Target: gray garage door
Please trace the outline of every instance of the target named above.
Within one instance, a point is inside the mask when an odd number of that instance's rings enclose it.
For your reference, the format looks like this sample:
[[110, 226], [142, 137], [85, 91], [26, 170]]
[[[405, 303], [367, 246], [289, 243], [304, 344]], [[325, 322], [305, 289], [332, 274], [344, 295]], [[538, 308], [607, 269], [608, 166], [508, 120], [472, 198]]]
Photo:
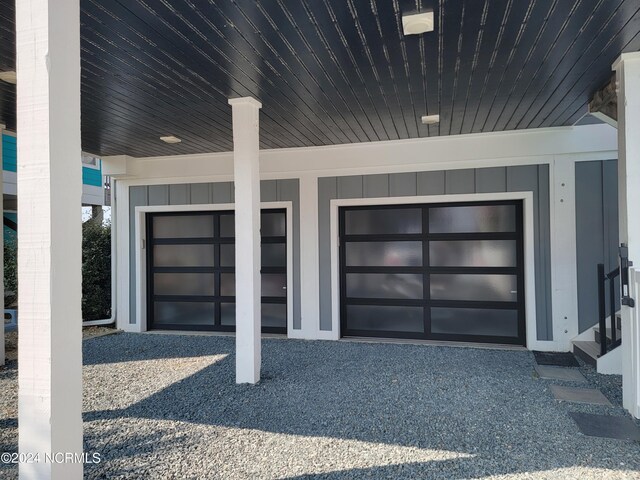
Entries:
[[368, 336], [520, 344], [525, 345], [522, 201], [502, 202], [346, 207], [340, 209], [340, 272], [341, 334], [347, 336]]
[[[148, 323], [150, 329], [235, 331], [235, 256], [234, 215], [232, 211], [220, 212], [147, 213]], [[263, 210], [261, 217], [261, 235], [262, 331], [273, 333], [286, 333], [287, 319], [287, 279], [286, 210]]]

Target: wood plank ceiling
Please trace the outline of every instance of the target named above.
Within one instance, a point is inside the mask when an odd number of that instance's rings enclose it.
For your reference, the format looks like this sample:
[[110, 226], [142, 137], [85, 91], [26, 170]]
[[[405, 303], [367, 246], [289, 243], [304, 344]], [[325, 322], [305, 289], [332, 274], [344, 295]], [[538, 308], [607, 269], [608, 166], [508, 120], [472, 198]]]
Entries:
[[[611, 64], [621, 52], [640, 50], [640, 2], [636, 0], [282, 0], [259, 1], [241, 0], [208, 1], [200, 0], [81, 0], [82, 70], [82, 149], [99, 155], [124, 154], [142, 156], [231, 150], [230, 111], [227, 98], [252, 95], [262, 101], [261, 148], [291, 147], [412, 138], [565, 125], [573, 124], [585, 111], [590, 95], [609, 80]], [[15, 70], [15, 12], [13, 0], [0, 0], [0, 70]], [[434, 9], [437, 24], [433, 33], [406, 37], [402, 35], [401, 15]], [[15, 129], [15, 87], [0, 81], [0, 121]], [[422, 126], [420, 116], [440, 113], [440, 125]], [[173, 146], [159, 142], [160, 135], [178, 135], [184, 142]]]

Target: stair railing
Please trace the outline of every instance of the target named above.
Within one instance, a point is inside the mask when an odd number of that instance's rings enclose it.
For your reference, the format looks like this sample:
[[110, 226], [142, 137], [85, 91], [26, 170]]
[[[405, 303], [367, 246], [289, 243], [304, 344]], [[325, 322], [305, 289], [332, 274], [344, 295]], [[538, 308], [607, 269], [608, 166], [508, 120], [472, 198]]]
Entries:
[[[600, 356], [605, 355], [608, 351], [612, 350], [621, 344], [621, 339], [617, 339], [616, 310], [616, 303], [615, 280], [620, 274], [620, 268], [618, 267], [610, 272], [605, 273], [604, 264], [597, 264], [598, 288], [599, 331], [600, 343]], [[609, 290], [610, 310], [611, 340], [608, 344], [606, 321], [606, 302], [605, 298], [606, 294], [606, 281], [609, 281]]]

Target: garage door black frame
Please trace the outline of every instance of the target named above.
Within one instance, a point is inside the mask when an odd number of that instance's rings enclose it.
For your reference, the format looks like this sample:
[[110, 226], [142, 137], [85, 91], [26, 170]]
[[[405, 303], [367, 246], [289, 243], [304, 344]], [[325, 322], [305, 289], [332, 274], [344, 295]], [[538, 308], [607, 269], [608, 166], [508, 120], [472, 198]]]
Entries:
[[[340, 316], [341, 336], [423, 339], [449, 341], [526, 345], [524, 266], [523, 209], [522, 201], [503, 201], [431, 203], [422, 204], [374, 205], [339, 207], [339, 246]], [[435, 300], [430, 299], [430, 276], [431, 274], [444, 273], [509, 274], [517, 276], [517, 302]], [[516, 240], [516, 267], [430, 267], [429, 262], [429, 240]], [[431, 307], [457, 307], [517, 310], [518, 337], [431, 333]], [[429, 209], [438, 207], [481, 206], [487, 205], [514, 205], [516, 214], [516, 232], [470, 233], [428, 233]], [[346, 286], [348, 273], [404, 273], [423, 274], [423, 299], [410, 300], [404, 299], [391, 299], [351, 298], [347, 296]], [[422, 208], [422, 234], [409, 234], [345, 235], [345, 212], [352, 210], [366, 210], [399, 209], [397, 208]], [[348, 325], [347, 305], [414, 306], [423, 306], [424, 333], [402, 332], [387, 330], [362, 330], [350, 329]], [[345, 242], [422, 241], [422, 253], [423, 263], [422, 267], [360, 266], [347, 266]]]
[[[157, 212], [146, 214], [147, 261], [147, 321], [148, 329], [199, 331], [235, 332], [235, 325], [221, 325], [221, 303], [235, 303], [235, 296], [221, 296], [221, 274], [228, 273], [235, 273], [235, 267], [221, 266], [220, 255], [220, 244], [235, 244], [235, 237], [221, 237], [220, 216], [234, 214], [235, 211], [221, 210], [219, 211], [201, 211]], [[173, 324], [165, 323], [154, 325], [154, 301], [163, 301], [207, 302], [215, 304], [215, 316], [213, 325], [203, 325]], [[215, 277], [215, 295], [211, 296], [195, 295], [190, 296], [180, 295], [155, 295], [154, 290], [154, 273], [213, 273]], [[155, 238], [153, 234], [153, 218], [160, 216], [180, 216], [183, 215], [195, 216], [199, 215], [212, 217], [214, 224], [214, 238]], [[158, 267], [154, 265], [153, 251], [155, 245], [186, 245], [209, 244], [214, 248], [214, 267]], [[261, 243], [284, 243], [287, 249], [288, 233], [285, 222], [285, 236], [261, 236]], [[284, 297], [261, 296], [261, 304], [287, 304], [288, 291]], [[283, 267], [262, 267], [260, 273], [287, 274], [287, 265]], [[262, 333], [287, 334], [287, 328], [261, 326]], [[286, 218], [286, 209], [262, 209], [260, 213], [284, 213]]]

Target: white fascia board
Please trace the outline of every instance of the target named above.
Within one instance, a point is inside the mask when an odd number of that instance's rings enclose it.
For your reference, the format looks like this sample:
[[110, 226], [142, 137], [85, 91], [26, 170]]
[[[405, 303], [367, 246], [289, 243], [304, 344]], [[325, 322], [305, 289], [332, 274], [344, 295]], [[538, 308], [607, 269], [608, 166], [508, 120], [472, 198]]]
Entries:
[[[553, 162], [553, 156], [570, 154], [589, 161], [595, 157], [617, 158], [617, 134], [615, 129], [606, 124], [511, 131], [403, 140], [386, 141], [327, 146], [260, 150], [261, 179], [289, 178], [306, 175], [324, 176], [434, 170], [549, 163]], [[136, 158], [128, 157], [126, 179], [154, 179], [153, 183], [181, 177], [203, 181], [225, 181], [233, 178], [233, 156], [231, 152]]]
[[298, 149], [268, 150], [260, 152], [264, 173], [311, 170], [325, 175], [331, 175], [340, 170], [355, 170], [359, 173], [368, 169], [373, 173], [384, 173], [390, 167], [395, 171], [402, 171], [405, 165], [412, 171], [439, 169], [470, 168], [479, 162], [503, 165], [530, 163], [547, 163], [551, 161], [548, 156], [557, 154], [616, 150], [616, 131], [608, 125], [592, 125], [581, 127], [566, 127], [524, 131], [502, 132], [365, 143]]

